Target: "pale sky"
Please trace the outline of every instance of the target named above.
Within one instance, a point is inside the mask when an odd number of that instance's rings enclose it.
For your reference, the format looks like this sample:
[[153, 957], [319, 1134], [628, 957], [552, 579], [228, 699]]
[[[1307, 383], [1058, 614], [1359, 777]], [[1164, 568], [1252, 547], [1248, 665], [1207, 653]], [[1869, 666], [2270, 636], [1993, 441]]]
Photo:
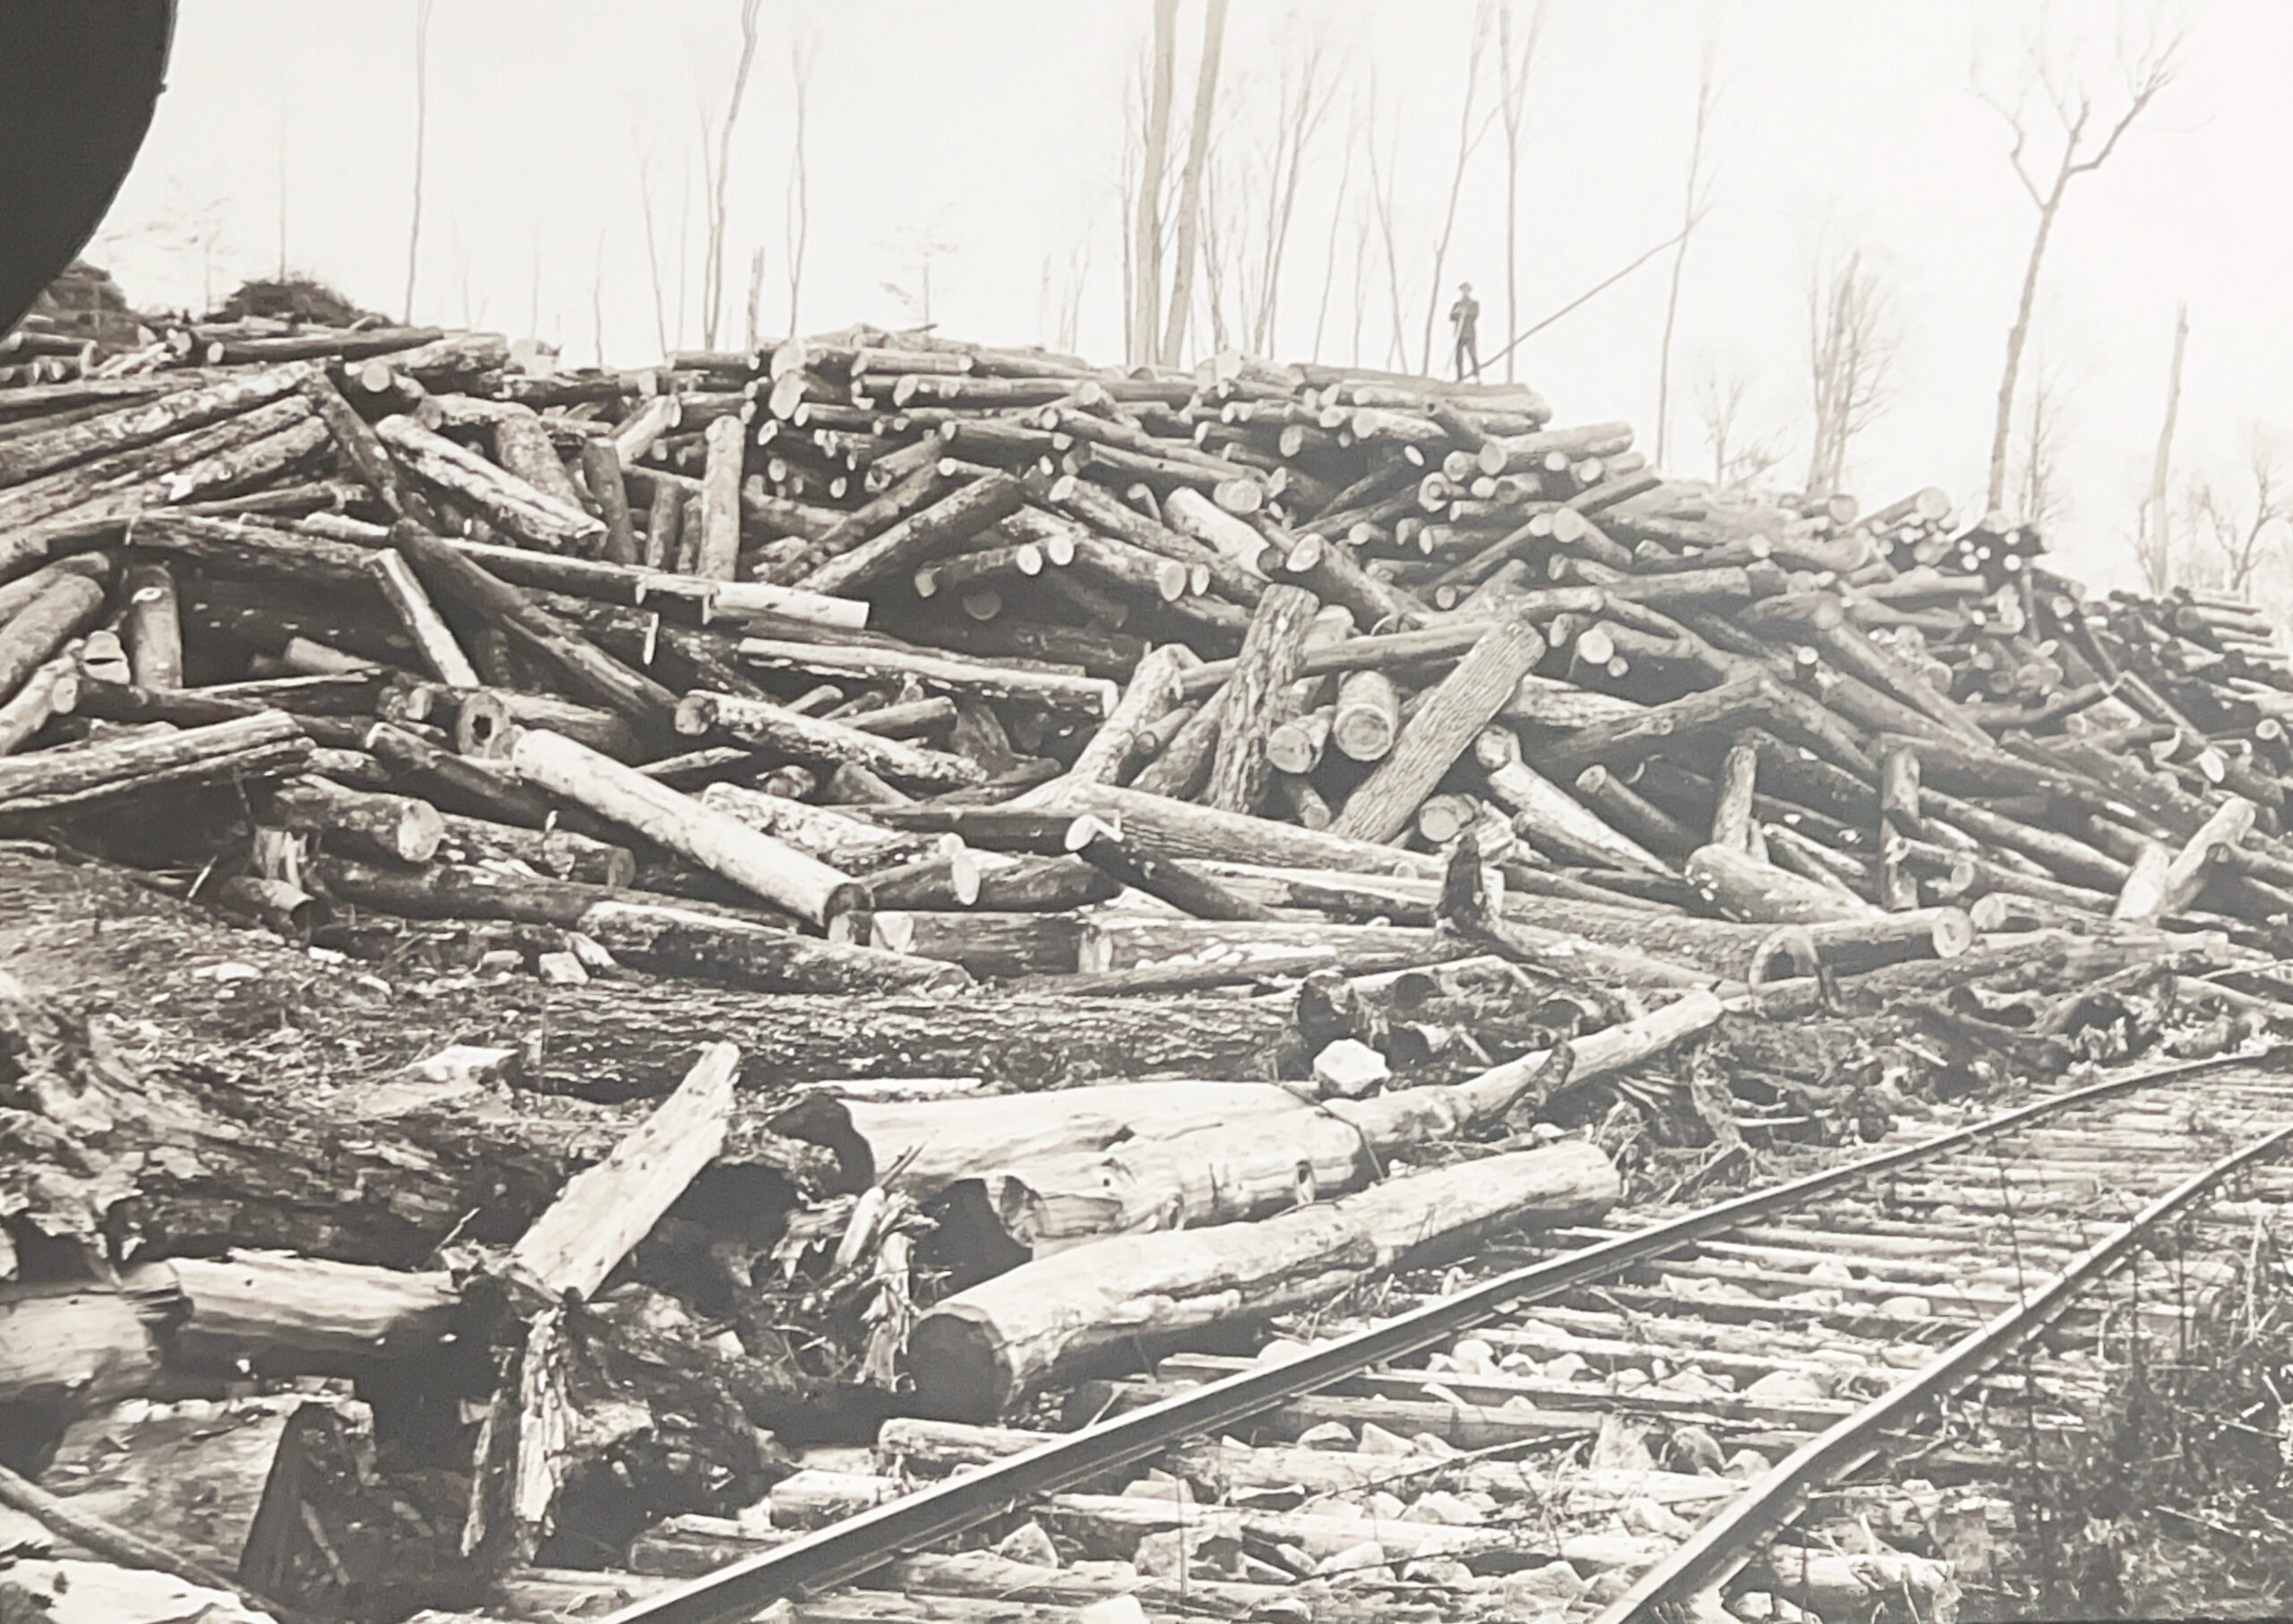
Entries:
[[[1549, 0], [1523, 142], [1520, 303], [1523, 324], [1550, 312], [1678, 229], [1699, 59], [1711, 41], [1720, 85], [1712, 211], [1692, 243], [1675, 346], [1672, 467], [1709, 472], [1691, 386], [1713, 373], [1748, 379], [1747, 413], [1791, 445], [1786, 483], [1804, 471], [1808, 403], [1805, 263], [1819, 242], [1856, 245], [1885, 273], [1902, 341], [1894, 404], [1854, 447], [1847, 484], [1873, 505], [1930, 483], [1977, 502], [2001, 362], [2035, 214], [2006, 167], [2006, 128], [1970, 89], [1977, 56], [2010, 93], [2036, 0]], [[1079, 287], [1078, 347], [1094, 360], [1121, 359], [1121, 189], [1128, 94], [1148, 27], [1147, 0], [766, 0], [760, 45], [732, 152], [721, 343], [741, 342], [751, 252], [766, 251], [761, 334], [786, 333], [792, 42], [811, 40], [808, 247], [799, 326], [914, 321], [928, 254], [932, 318], [946, 333], [1006, 344], [1056, 341], [1063, 289]], [[647, 364], [661, 350], [642, 201], [649, 189], [670, 345], [702, 343], [703, 125], [712, 157], [738, 51], [738, 0], [443, 0], [431, 20], [427, 168], [414, 317], [554, 339], [579, 363]], [[2030, 360], [2060, 380], [2071, 510], [2055, 540], [2074, 571], [2107, 585], [2131, 580], [2130, 535], [2158, 434], [2177, 299], [2191, 310], [2177, 464], [2239, 489], [2255, 434], [2293, 445], [2293, 301], [2285, 296], [2293, 171], [2293, 4], [2216, 0], [2172, 13], [2188, 26], [2182, 74], [2103, 169], [2074, 184], [2049, 252]], [[146, 148], [91, 252], [141, 304], [193, 307], [285, 261], [393, 315], [403, 310], [413, 167], [416, 0], [183, 0], [169, 84]], [[1229, 200], [1271, 126], [1278, 82], [1305, 40], [1319, 39], [1343, 74], [1301, 189], [1281, 279], [1276, 357], [1310, 354], [1354, 107], [1374, 106], [1379, 150], [1398, 138], [1395, 215], [1409, 348], [1416, 356], [1457, 141], [1471, 0], [1234, 0], [1219, 107]], [[1522, 346], [1520, 370], [1567, 421], [1627, 418], [1653, 451], [1667, 255]], [[1474, 282], [1489, 352], [1505, 331], [1502, 128], [1490, 127], [1471, 161], [1443, 283]], [[2065, 0], [2047, 18], [2059, 51], [2083, 63], [2102, 117], [2122, 103], [2115, 41], [2152, 25], [2158, 8]], [[1356, 144], [1319, 349], [1324, 360], [1353, 359], [1354, 268], [1368, 175]], [[1380, 240], [1371, 233], [1360, 359], [1386, 365], [1391, 305]], [[1181, 108], [1189, 90], [1204, 0], [1182, 0]], [[1229, 201], [1228, 234], [1263, 232]]]

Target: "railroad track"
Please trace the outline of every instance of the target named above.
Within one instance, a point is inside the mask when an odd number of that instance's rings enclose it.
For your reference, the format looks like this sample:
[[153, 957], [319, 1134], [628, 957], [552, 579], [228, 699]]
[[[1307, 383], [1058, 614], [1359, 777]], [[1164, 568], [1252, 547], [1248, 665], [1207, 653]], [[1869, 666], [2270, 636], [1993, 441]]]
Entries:
[[[1695, 1209], [1635, 1209], [1636, 1225], [1554, 1231], [1473, 1260], [1481, 1276], [1418, 1298], [1389, 1289], [1373, 1318], [1330, 1316], [1247, 1357], [1170, 1356], [1145, 1375], [1084, 1384], [1069, 1398], [1065, 1433], [893, 1421], [873, 1454], [798, 1474], [775, 1490], [771, 1525], [684, 1517], [640, 1538], [609, 1624], [689, 1624], [749, 1618], [782, 1597], [805, 1624], [930, 1619], [957, 1624], [1095, 1624], [1209, 1616], [1290, 1620], [1576, 1620], [1948, 1617], [1956, 1594], [1951, 1553], [1980, 1547], [2026, 1438], [2079, 1426], [2077, 1403], [2104, 1390], [2107, 1339], [2186, 1325], [2229, 1267], [2179, 1243], [2210, 1225], [2245, 1228], [2293, 1187], [2277, 1159], [2293, 1136], [2293, 1049], [2133, 1071], [1958, 1127], [1913, 1123], [1853, 1164]], [[1940, 1446], [1923, 1418], [1946, 1399], [2014, 1418]], [[597, 1576], [563, 1578], [596, 1605]], [[1903, 1528], [1906, 1493], [1930, 1513]]]

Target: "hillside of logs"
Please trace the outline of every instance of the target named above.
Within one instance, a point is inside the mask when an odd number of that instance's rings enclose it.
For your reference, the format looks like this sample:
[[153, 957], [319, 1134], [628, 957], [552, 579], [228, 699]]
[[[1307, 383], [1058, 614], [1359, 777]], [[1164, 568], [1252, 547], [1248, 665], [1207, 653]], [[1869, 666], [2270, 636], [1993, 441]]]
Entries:
[[2041, 537], [1926, 489], [1882, 503], [1728, 494], [1649, 467], [1627, 424], [1570, 422], [1533, 391], [1225, 356], [1178, 374], [863, 327], [630, 371], [566, 368], [493, 333], [250, 320], [175, 324], [120, 352], [30, 331], [0, 340], [0, 1603], [5, 1617], [362, 1619], [491, 1606], [537, 1571], [626, 1568], [668, 1518], [774, 1519], [773, 1489], [906, 1420], [1024, 1423], [1062, 1388], [1395, 1271], [1455, 1260], [1498, 1228], [1566, 1224], [1880, 1131], [1906, 1104], [1991, 1093], [2139, 1053], [2215, 1053], [2293, 1014], [2277, 960], [2293, 946], [2293, 663], [2254, 610], [2216, 594], [2097, 597], [2048, 566]]

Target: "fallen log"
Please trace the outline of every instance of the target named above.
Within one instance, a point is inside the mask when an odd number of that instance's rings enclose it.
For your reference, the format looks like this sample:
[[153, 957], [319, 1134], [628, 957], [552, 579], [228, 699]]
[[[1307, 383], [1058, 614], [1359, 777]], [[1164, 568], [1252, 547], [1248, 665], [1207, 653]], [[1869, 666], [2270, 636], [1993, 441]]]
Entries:
[[1332, 1289], [1448, 1255], [1499, 1229], [1578, 1221], [1606, 1210], [1620, 1192], [1619, 1175], [1595, 1147], [1578, 1141], [1391, 1178], [1359, 1194], [1250, 1224], [1108, 1238], [1026, 1264], [941, 1302], [918, 1319], [911, 1334], [908, 1354], [921, 1409], [941, 1419], [991, 1422], [1047, 1382], [1132, 1362], [1154, 1350], [1181, 1345], [1215, 1326], [1270, 1316], [1318, 1301]]

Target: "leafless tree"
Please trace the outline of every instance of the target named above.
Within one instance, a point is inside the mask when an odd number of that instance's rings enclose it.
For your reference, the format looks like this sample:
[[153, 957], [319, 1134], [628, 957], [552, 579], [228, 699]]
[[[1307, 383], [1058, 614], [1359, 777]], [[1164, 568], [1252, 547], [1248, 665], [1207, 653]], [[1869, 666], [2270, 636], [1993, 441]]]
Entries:
[[603, 286], [605, 233], [602, 228], [597, 234], [593, 262], [593, 279], [590, 296], [593, 337], [593, 363], [601, 368], [604, 365]]
[[1399, 133], [1397, 121], [1382, 165], [1378, 161], [1374, 125], [1375, 80], [1370, 91], [1373, 105], [1372, 124], [1365, 144], [1369, 154], [1370, 184], [1370, 199], [1385, 259], [1391, 321], [1387, 362], [1395, 371], [1407, 370], [1400, 256], [1396, 228], [1396, 187], [1397, 181]]
[[807, 137], [809, 91], [817, 40], [792, 41], [790, 57], [792, 89], [791, 110], [794, 128], [784, 208], [789, 300], [788, 333], [800, 333], [799, 316], [802, 280], [809, 235], [809, 205]]
[[1654, 459], [1659, 467], [1665, 465], [1669, 448], [1669, 408], [1670, 390], [1670, 365], [1685, 262], [1693, 233], [1711, 206], [1710, 180], [1705, 169], [1716, 84], [1716, 47], [1707, 39], [1700, 64], [1688, 168], [1683, 197], [1682, 221], [1670, 273], [1661, 344]]
[[2066, 509], [2066, 497], [2057, 478], [2065, 436], [2067, 392], [2058, 374], [2048, 366], [2042, 355], [2032, 365], [2033, 378], [2017, 458], [2012, 471], [2012, 486], [2021, 520], [2044, 532], [2050, 531]]
[[1353, 266], [1350, 286], [1352, 300], [1351, 365], [1361, 366], [1362, 330], [1368, 301], [1370, 252], [1372, 222], [1369, 207], [1358, 204]]
[[2217, 487], [2203, 474], [2194, 475], [2185, 486], [2184, 502], [2189, 539], [2204, 546], [2192, 561], [2215, 578], [2223, 589], [2250, 599], [2263, 565], [2284, 556], [2288, 536], [2293, 534], [2293, 492], [2289, 490], [2276, 453], [2258, 433], [2250, 448], [2247, 468], [2251, 487], [2250, 503]]
[[765, 248], [760, 245], [752, 249], [745, 304], [745, 348], [752, 354], [760, 344], [760, 314], [766, 257]]
[[1276, 133], [1267, 171], [1267, 210], [1248, 344], [1256, 353], [1273, 353], [1283, 264], [1306, 159], [1335, 99], [1335, 67], [1319, 32], [1302, 33], [1298, 49], [1284, 64], [1280, 84]]
[[667, 305], [662, 274], [653, 204], [649, 161], [640, 161], [639, 167], [639, 189], [641, 216], [644, 227], [657, 327], [657, 339], [665, 358], [671, 349], [668, 333]]
[[1174, 90], [1178, 0], [1155, 0], [1152, 39], [1147, 65], [1148, 87], [1142, 108], [1146, 122], [1140, 166], [1136, 177], [1134, 223], [1128, 249], [1130, 274], [1129, 313], [1129, 358], [1134, 364], [1154, 362], [1160, 352], [1160, 302], [1163, 236], [1162, 204]]
[[[1201, 267], [1202, 300], [1208, 321], [1210, 345], [1215, 352], [1228, 348], [1227, 300], [1230, 291], [1239, 292], [1239, 303], [1246, 309], [1251, 301], [1248, 287], [1229, 288], [1230, 272], [1238, 285], [1248, 277], [1248, 266], [1230, 264], [1230, 259], [1245, 251], [1232, 227], [1251, 213], [1246, 202], [1231, 202], [1224, 192], [1229, 185], [1247, 188], [1247, 179], [1234, 176], [1226, 166], [1213, 161], [1206, 166], [1199, 202], [1200, 224], [1198, 248]], [[1176, 324], [1170, 331], [1183, 333], [1184, 324]]]
[[1421, 370], [1423, 375], [1433, 376], [1431, 356], [1434, 329], [1441, 301], [1447, 258], [1452, 241], [1459, 202], [1471, 159], [1489, 127], [1489, 117], [1475, 118], [1475, 107], [1483, 56], [1492, 19], [1490, 0], [1481, 0], [1475, 9], [1468, 44], [1464, 88], [1459, 101], [1459, 131], [1457, 154], [1452, 175], [1442, 230], [1435, 246], [1421, 350]]
[[1200, 203], [1204, 173], [1212, 141], [1228, 0], [1207, 0], [1197, 82], [1191, 110], [1191, 128], [1187, 158], [1181, 174], [1170, 300], [1167, 317], [1160, 339], [1159, 362], [1167, 368], [1182, 365], [1186, 330], [1194, 292], [1197, 246], [1201, 227]]
[[1722, 490], [1741, 490], [1754, 484], [1782, 460], [1782, 451], [1776, 434], [1754, 434], [1744, 422], [1750, 378], [1742, 371], [1731, 369], [1723, 374], [1716, 365], [1707, 364], [1695, 387], [1694, 405], [1713, 458], [1713, 483]]
[[923, 225], [903, 226], [891, 235], [889, 245], [907, 268], [908, 275], [900, 281], [886, 280], [880, 283], [881, 289], [906, 305], [916, 325], [928, 329], [935, 323], [932, 313], [932, 270], [935, 261], [959, 246], [946, 235], [944, 213]]
[[[1977, 91], [2005, 124], [2011, 134], [2008, 163], [2037, 214], [2014, 318], [2007, 335], [1989, 460], [1987, 506], [1997, 511], [2004, 497], [2018, 374], [2028, 339], [2045, 253], [2072, 182], [2105, 164], [2126, 133], [2178, 73], [2185, 33], [2154, 28], [2144, 40], [2119, 52], [2123, 94], [2114, 116], [2097, 108], [2094, 93], [2065, 52], [2047, 38], [2041, 30], [2024, 41], [2022, 65], [2012, 99], [1985, 87], [1979, 60], [1974, 75]], [[2037, 150], [2052, 148], [2051, 163]]]
[[426, 139], [427, 73], [427, 41], [434, 0], [417, 0], [415, 24], [414, 57], [415, 81], [415, 141], [404, 312], [405, 322], [412, 323], [423, 201]]
[[1332, 205], [1329, 231], [1323, 259], [1323, 279], [1310, 357], [1319, 361], [1337, 261], [1338, 240], [1350, 193], [1355, 152], [1361, 126], [1360, 103], [1357, 97], [1351, 114], [1343, 149], [1343, 159]]
[[[1512, 0], [1499, 0], [1498, 13], [1500, 107], [1506, 139], [1505, 263], [1507, 335], [1519, 331], [1517, 256], [1519, 245], [1518, 213], [1519, 174], [1528, 79], [1546, 18], [1541, 0], [1531, 0], [1527, 20], [1516, 47]], [[1516, 358], [1509, 348], [1505, 356], [1505, 381], [1515, 381]]]
[[2183, 371], [2188, 335], [2186, 302], [2177, 305], [2176, 329], [2168, 370], [2165, 407], [2154, 456], [2150, 491], [2140, 510], [2137, 521], [2136, 551], [2146, 578], [2152, 581], [2154, 591], [2163, 592], [2171, 583], [2176, 555], [2173, 536], [2173, 517], [2168, 507], [2173, 441], [2177, 423]]
[[[739, 21], [743, 41], [726, 109], [717, 136], [717, 149], [710, 180], [710, 191], [702, 304], [703, 347], [713, 349], [717, 346], [723, 298], [724, 270], [727, 221], [727, 189], [734, 133], [739, 117], [758, 43], [758, 21], [760, 0], [741, 0]], [[709, 156], [704, 143], [704, 164]]]
[[1807, 302], [1814, 427], [1806, 492], [1820, 495], [1837, 491], [1842, 480], [1851, 441], [1874, 420], [1888, 400], [1898, 340], [1888, 310], [1888, 298], [1878, 271], [1865, 264], [1860, 248], [1850, 250], [1843, 259], [1829, 257], [1820, 249], [1809, 259]]

